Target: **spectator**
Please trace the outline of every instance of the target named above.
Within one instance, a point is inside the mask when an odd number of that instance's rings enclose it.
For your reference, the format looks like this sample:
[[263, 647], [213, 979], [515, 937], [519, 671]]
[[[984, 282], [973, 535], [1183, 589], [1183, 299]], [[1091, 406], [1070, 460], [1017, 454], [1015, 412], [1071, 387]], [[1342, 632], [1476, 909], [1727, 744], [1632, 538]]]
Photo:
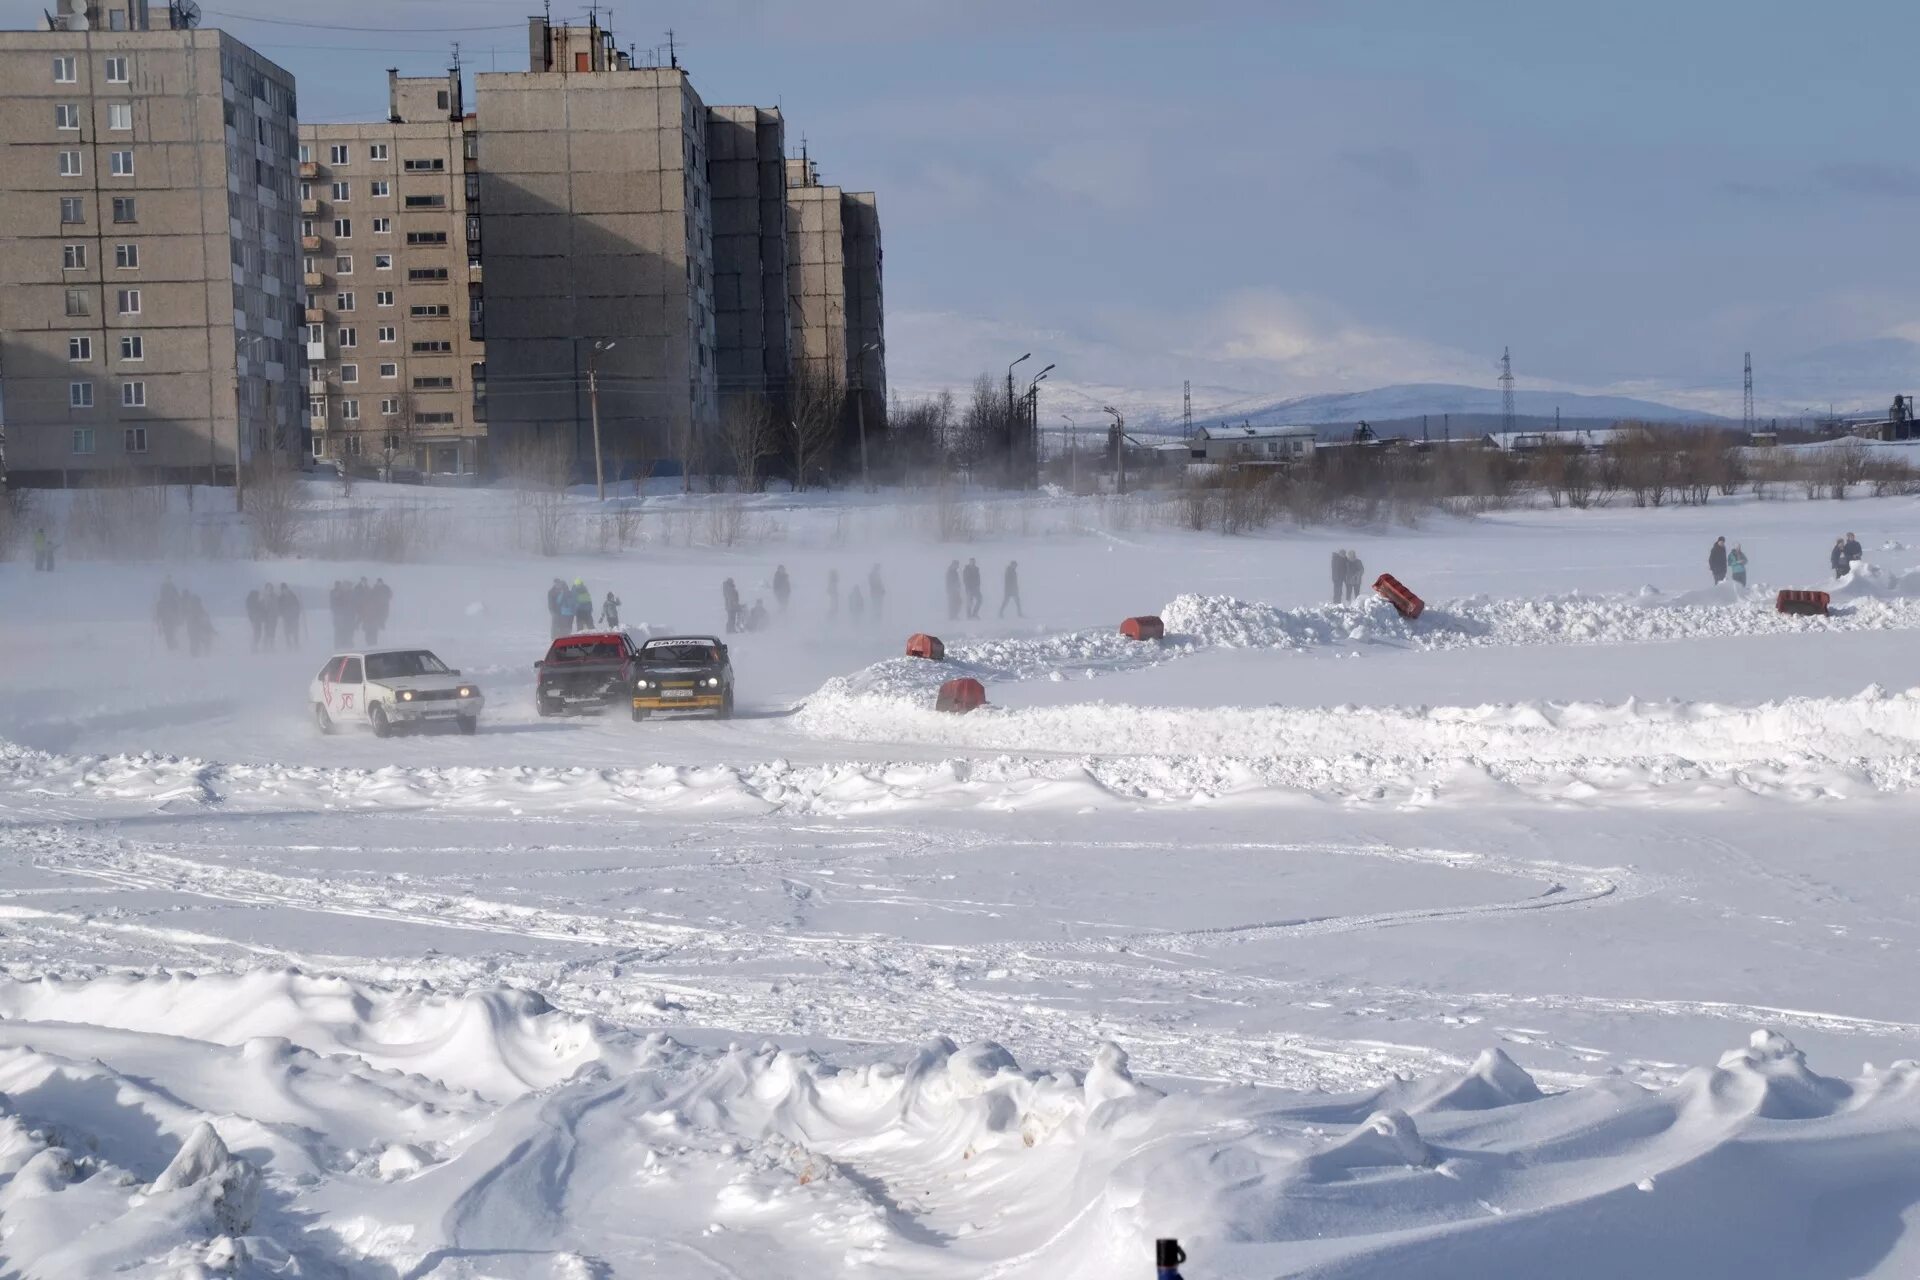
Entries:
[[1715, 585], [1719, 585], [1726, 577], [1728, 566], [1728, 552], [1725, 538], [1721, 535], [1713, 544], [1709, 551], [1708, 564]]
[[966, 616], [970, 619], [978, 618], [983, 602], [980, 571], [974, 558], [969, 558], [961, 573], [966, 596]]
[[1002, 617], [1010, 602], [1015, 609], [1017, 617], [1024, 617], [1020, 596], [1017, 568], [1017, 562], [1009, 560], [1003, 578], [1003, 598], [997, 616]]
[[960, 563], [956, 558], [948, 566], [945, 577], [945, 584], [950, 621], [960, 619], [962, 609], [962, 583]]
[[1727, 570], [1734, 583], [1743, 587], [1747, 585], [1747, 557], [1739, 544], [1735, 544], [1727, 557]]
[[1849, 565], [1846, 547], [1846, 539], [1838, 536], [1830, 552], [1830, 565], [1835, 578], [1845, 577], [1849, 570]]
[[[772, 587], [778, 609], [783, 615], [786, 611], [791, 590], [789, 575], [784, 565], [777, 565], [773, 580]], [[761, 603], [756, 599], [756, 608]]]

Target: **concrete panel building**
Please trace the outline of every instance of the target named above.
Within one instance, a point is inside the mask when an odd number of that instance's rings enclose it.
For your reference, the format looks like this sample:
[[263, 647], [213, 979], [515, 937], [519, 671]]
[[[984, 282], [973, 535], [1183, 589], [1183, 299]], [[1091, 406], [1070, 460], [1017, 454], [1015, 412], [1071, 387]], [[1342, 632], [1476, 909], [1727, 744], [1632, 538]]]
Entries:
[[784, 123], [779, 110], [748, 106], [724, 106], [710, 108], [708, 177], [713, 202], [714, 300], [719, 391], [723, 397], [758, 393], [777, 408], [783, 403], [789, 370], [788, 236]]
[[848, 391], [850, 430], [863, 410], [868, 424], [883, 422], [886, 399], [885, 349], [881, 234], [876, 197], [870, 192], [849, 193], [836, 186], [821, 184], [816, 164], [804, 157], [787, 161], [789, 240], [788, 286], [795, 374], [826, 379]]
[[455, 69], [440, 77], [405, 77], [389, 72], [389, 118], [380, 122], [302, 126], [299, 176], [308, 386], [305, 391], [314, 458], [363, 470], [413, 470], [430, 475], [472, 475], [483, 466], [488, 414], [479, 190], [473, 118], [465, 112], [460, 73]]
[[577, 459], [590, 461], [589, 371], [596, 368], [601, 431], [610, 471], [631, 467], [659, 469], [701, 454], [716, 418], [718, 387], [713, 281], [714, 251], [708, 178], [709, 115], [684, 70], [632, 67], [602, 28], [553, 28], [537, 17], [530, 25], [531, 71], [477, 75], [481, 227], [490, 315], [487, 338], [490, 427], [498, 450], [529, 434], [569, 441]]
[[76, 484], [108, 470], [168, 481], [230, 479], [235, 463], [266, 449], [297, 450], [304, 421], [298, 223], [294, 186], [296, 99], [292, 75], [221, 31], [164, 29], [170, 11], [131, 0], [107, 0], [89, 13], [55, 17], [55, 30], [0, 32], [0, 402], [5, 403], [5, 468], [13, 484]]

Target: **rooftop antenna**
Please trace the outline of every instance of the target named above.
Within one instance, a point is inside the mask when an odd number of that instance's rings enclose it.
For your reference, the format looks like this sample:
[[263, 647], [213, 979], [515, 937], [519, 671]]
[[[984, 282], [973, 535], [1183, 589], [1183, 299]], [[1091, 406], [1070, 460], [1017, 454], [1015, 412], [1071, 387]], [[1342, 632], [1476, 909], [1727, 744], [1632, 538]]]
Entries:
[[1503, 432], [1511, 434], [1515, 428], [1514, 380], [1511, 369], [1510, 348], [1503, 348], [1499, 381], [1502, 389], [1502, 416]]
[[1754, 393], [1753, 388], [1753, 373], [1751, 353], [1747, 351], [1744, 362], [1743, 427], [1744, 432], [1751, 434], [1755, 427]]
[[665, 33], [668, 37], [668, 46], [671, 69], [678, 69], [677, 54], [677, 49], [675, 41], [675, 32], [669, 28]]

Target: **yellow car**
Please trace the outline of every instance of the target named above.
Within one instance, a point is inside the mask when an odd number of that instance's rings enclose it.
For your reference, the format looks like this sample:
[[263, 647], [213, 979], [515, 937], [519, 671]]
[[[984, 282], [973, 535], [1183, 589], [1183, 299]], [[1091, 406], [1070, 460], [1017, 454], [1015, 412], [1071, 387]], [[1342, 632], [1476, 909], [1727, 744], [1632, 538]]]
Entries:
[[731, 718], [734, 708], [734, 677], [727, 646], [713, 636], [678, 636], [649, 639], [639, 646], [638, 660], [633, 664], [632, 719], [639, 721], [658, 711], [712, 711], [719, 719]]

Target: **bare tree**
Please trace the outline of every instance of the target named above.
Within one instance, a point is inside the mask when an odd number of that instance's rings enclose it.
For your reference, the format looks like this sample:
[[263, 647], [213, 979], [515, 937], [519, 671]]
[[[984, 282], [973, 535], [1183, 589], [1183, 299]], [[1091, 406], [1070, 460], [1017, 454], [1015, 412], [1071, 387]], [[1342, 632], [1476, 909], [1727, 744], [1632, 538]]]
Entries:
[[846, 388], [836, 379], [812, 369], [793, 379], [790, 395], [790, 434], [795, 470], [795, 489], [805, 489], [810, 472], [820, 470], [839, 435]]
[[719, 447], [735, 476], [741, 491], [756, 492], [762, 483], [762, 464], [777, 454], [780, 447], [778, 422], [768, 401], [758, 393], [728, 396], [723, 400], [717, 433]]
[[256, 556], [286, 556], [294, 550], [305, 517], [307, 502], [303, 484], [298, 474], [278, 450], [269, 450], [257, 456], [247, 467], [245, 520], [253, 539]]
[[515, 433], [496, 451], [502, 471], [514, 485], [517, 506], [532, 523], [537, 547], [541, 555], [551, 556], [560, 554], [566, 522], [567, 490], [572, 475], [573, 461], [569, 443], [557, 434]]
[[381, 478], [390, 483], [396, 459], [404, 453], [411, 453], [413, 432], [411, 395], [402, 391], [397, 397], [397, 412], [390, 418], [384, 420], [380, 452], [382, 463]]

